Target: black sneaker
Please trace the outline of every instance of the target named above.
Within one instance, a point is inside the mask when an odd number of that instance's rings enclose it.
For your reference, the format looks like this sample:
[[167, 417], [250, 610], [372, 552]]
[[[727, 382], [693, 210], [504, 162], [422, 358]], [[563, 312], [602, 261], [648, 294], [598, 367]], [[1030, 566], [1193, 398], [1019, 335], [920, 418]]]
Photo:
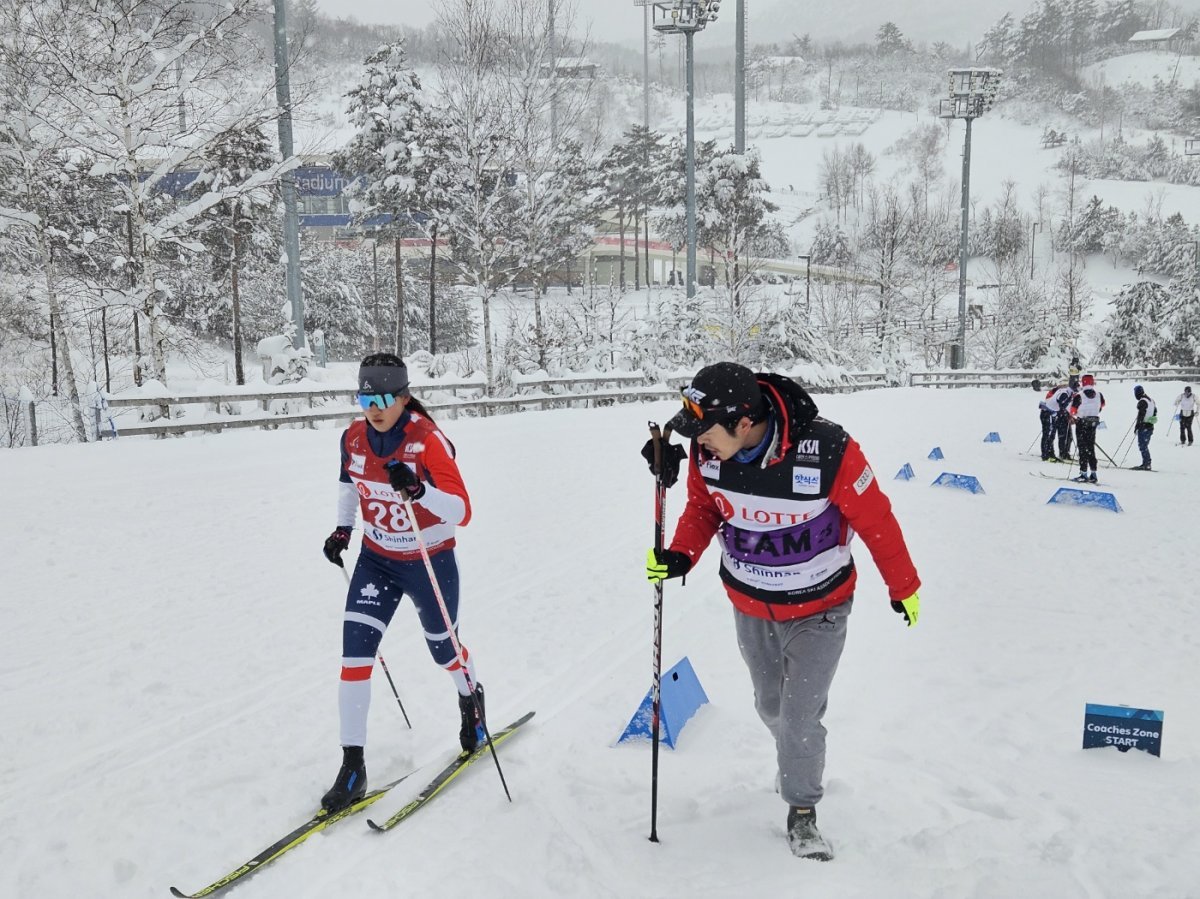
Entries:
[[323, 797], [321, 803], [322, 809], [328, 813], [340, 811], [363, 797], [367, 789], [367, 778], [362, 747], [343, 747], [343, 762], [332, 787]]
[[804, 809], [792, 806], [789, 810], [787, 825], [787, 837], [791, 852], [797, 857], [821, 861], [833, 860], [833, 849], [817, 828], [815, 809]]
[[[460, 744], [464, 752], [472, 752], [486, 739], [483, 732], [484, 698], [484, 692], [481, 684], [476, 684], [474, 697], [459, 695], [459, 703], [461, 720], [460, 739]], [[476, 698], [478, 706], [478, 712], [476, 708]]]

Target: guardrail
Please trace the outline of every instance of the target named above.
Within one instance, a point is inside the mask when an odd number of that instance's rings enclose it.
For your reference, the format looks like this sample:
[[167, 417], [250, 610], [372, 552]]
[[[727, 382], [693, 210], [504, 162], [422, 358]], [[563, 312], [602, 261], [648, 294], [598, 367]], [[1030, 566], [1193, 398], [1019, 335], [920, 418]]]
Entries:
[[[93, 434], [100, 437], [181, 435], [252, 427], [274, 429], [282, 425], [314, 426], [324, 421], [349, 421], [363, 413], [354, 400], [356, 389], [317, 387], [311, 388], [228, 392], [192, 395], [114, 397], [108, 400], [108, 414], [101, 408], [93, 409]], [[486, 397], [484, 379], [447, 380], [413, 384], [421, 392], [423, 404], [431, 411], [455, 417], [461, 412], [488, 415], [509, 411], [603, 405], [644, 400], [677, 398], [677, 388], [684, 378], [667, 379], [668, 383], [647, 384], [649, 378], [635, 372], [548, 378], [515, 376], [513, 386], [521, 392], [508, 397]], [[943, 388], [982, 387], [1028, 389], [1034, 378], [1048, 385], [1062, 379], [1059, 373], [1035, 370], [950, 370], [908, 372], [909, 386]], [[1116, 380], [1160, 381], [1165, 380], [1200, 381], [1200, 368], [1196, 367], [1090, 368], [1101, 382]], [[166, 408], [169, 415], [180, 406], [208, 406], [204, 418], [170, 417], [114, 425], [108, 417], [133, 408]], [[846, 383], [813, 388], [815, 392], [844, 392], [888, 386], [888, 375], [883, 371], [846, 373]], [[34, 402], [29, 404], [29, 426], [33, 445], [37, 445], [37, 420]], [[230, 404], [257, 403], [259, 409], [223, 414]], [[287, 403], [282, 410], [272, 406]]]
[[[1048, 386], [1065, 380], [1061, 373], [1044, 370], [1009, 370], [999, 371], [958, 369], [939, 371], [913, 371], [909, 373], [910, 387], [946, 387], [950, 388], [971, 387], [1029, 387], [1035, 378]], [[1100, 381], [1127, 380], [1161, 381], [1168, 380], [1178, 380], [1187, 381], [1200, 379], [1200, 367], [1143, 367], [1139, 368], [1091, 368], [1086, 370]]]

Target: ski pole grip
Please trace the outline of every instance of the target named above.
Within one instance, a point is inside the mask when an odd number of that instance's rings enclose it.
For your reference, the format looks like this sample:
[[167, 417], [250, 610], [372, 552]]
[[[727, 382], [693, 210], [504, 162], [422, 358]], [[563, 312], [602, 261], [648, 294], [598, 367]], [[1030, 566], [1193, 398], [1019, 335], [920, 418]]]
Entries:
[[653, 445], [654, 465], [654, 469], [657, 480], [660, 476], [662, 461], [662, 447], [663, 435], [660, 430], [659, 425], [655, 422], [649, 422], [649, 428]]

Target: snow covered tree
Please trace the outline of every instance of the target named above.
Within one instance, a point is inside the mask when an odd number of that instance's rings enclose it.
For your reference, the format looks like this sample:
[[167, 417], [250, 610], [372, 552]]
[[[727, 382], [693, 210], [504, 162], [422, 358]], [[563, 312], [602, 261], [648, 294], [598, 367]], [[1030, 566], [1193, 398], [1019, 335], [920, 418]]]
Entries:
[[931, 190], [945, 174], [942, 153], [946, 138], [945, 128], [931, 123], [914, 128], [892, 146], [891, 151], [897, 153], [905, 160], [906, 169], [914, 173], [922, 190], [925, 210], [928, 211], [928, 203]]
[[439, 65], [438, 115], [449, 150], [431, 180], [436, 186], [440, 220], [451, 241], [451, 260], [460, 277], [474, 289], [482, 311], [485, 373], [490, 393], [495, 383], [491, 303], [498, 291], [512, 283], [521, 271], [509, 242], [516, 228], [520, 199], [509, 106], [501, 50], [508, 38], [493, 0], [450, 0], [439, 11], [438, 28], [446, 48]]
[[854, 255], [849, 237], [838, 223], [825, 218], [817, 222], [810, 251], [812, 264], [821, 264], [839, 267], [847, 267], [851, 264]]
[[1098, 350], [1098, 361], [1120, 366], [1157, 365], [1165, 361], [1170, 336], [1164, 327], [1172, 310], [1172, 296], [1168, 288], [1154, 282], [1142, 281], [1126, 287], [1113, 302], [1113, 311], [1109, 318], [1107, 333]]
[[995, 62], [1004, 63], [1012, 59], [1015, 54], [1016, 36], [1016, 29], [1012, 14], [1007, 12], [992, 26], [987, 30], [977, 46], [978, 55], [981, 62]]
[[753, 257], [758, 255], [771, 232], [771, 216], [779, 208], [766, 197], [770, 187], [761, 174], [761, 160], [755, 149], [739, 154], [731, 149], [715, 155], [705, 168], [697, 186], [697, 205], [704, 210], [703, 219], [699, 222], [704, 244], [717, 250], [724, 258], [725, 284], [730, 296], [731, 308], [736, 311], [741, 307], [742, 294], [748, 278], [754, 274]]
[[910, 49], [910, 45], [895, 22], [888, 21], [881, 25], [876, 34], [876, 50], [881, 55], [888, 55]]
[[592, 224], [597, 211], [592, 200], [594, 148], [584, 141], [584, 119], [592, 101], [591, 80], [581, 81], [573, 90], [566, 87], [570, 80], [557, 76], [560, 33], [570, 30], [569, 11], [562, 0], [550, 0], [549, 16], [545, 0], [511, 0], [504, 22], [508, 43], [503, 58], [511, 132], [512, 162], [517, 173], [515, 226], [510, 238], [516, 266], [534, 288], [534, 335], [539, 361], [545, 362], [542, 298], [551, 272], [568, 266], [592, 240]]
[[[71, 232], [60, 227], [68, 225], [69, 215], [60, 195], [78, 173], [69, 158], [68, 147], [55, 140], [55, 135], [42, 126], [38, 114], [43, 98], [31, 95], [30, 85], [9, 81], [6, 107], [0, 120], [0, 230], [6, 231], [8, 249], [40, 271], [43, 277], [39, 286], [44, 293], [52, 335], [62, 350], [64, 377], [75, 436], [81, 443], [87, 440], [71, 349], [73, 342], [64, 312], [62, 289], [54, 255], [56, 239]], [[21, 43], [10, 43], [11, 33], [0, 40], [0, 62], [7, 77], [19, 60], [14, 54], [21, 54]]]
[[[130, 274], [125, 301], [139, 310], [148, 327], [149, 363], [156, 378], [165, 382], [166, 347], [171, 331], [163, 312], [166, 285], [160, 274], [163, 247], [192, 245], [206, 210], [250, 185], [209, 193], [185, 205], [158, 203], [164, 178], [201, 160], [219, 136], [232, 128], [262, 124], [276, 113], [243, 61], [257, 52], [251, 45], [260, 0], [89, 0], [85, 3], [34, 2], [6, 5], [3, 27], [10, 44], [24, 46], [19, 68], [21, 80], [29, 86], [21, 114], [34, 119], [63, 144], [94, 159], [92, 174], [110, 174], [121, 197], [115, 209], [125, 216], [130, 235], [127, 254], [112, 261]], [[187, 129], [179, 129], [180, 102], [188, 115]], [[263, 184], [278, 175], [278, 170], [262, 174]]]
[[1078, 217], [1069, 237], [1071, 250], [1075, 253], [1090, 254], [1107, 251], [1113, 244], [1112, 234], [1122, 229], [1122, 216], [1120, 210], [1113, 206], [1104, 207], [1102, 200], [1097, 196], [1092, 196]]
[[[252, 189], [230, 192], [225, 189], [242, 187], [274, 166], [277, 155], [260, 128], [230, 130], [218, 137], [204, 162], [192, 190], [223, 192], [228, 197], [205, 211], [212, 224], [201, 236], [211, 260], [211, 298], [218, 300], [218, 322], [227, 305], [229, 316], [228, 332], [232, 340], [236, 384], [245, 385], [241, 278], [243, 267], [250, 263], [256, 269], [277, 269], [281, 207], [278, 186], [269, 182]], [[229, 303], [224, 302], [224, 287], [229, 286]], [[260, 339], [270, 334], [255, 334]]]
[[394, 349], [397, 354], [404, 355], [405, 293], [401, 237], [411, 229], [417, 176], [424, 173], [421, 166], [425, 153], [422, 146], [427, 120], [419, 77], [408, 64], [402, 40], [386, 44], [367, 57], [359, 83], [348, 92], [347, 118], [356, 131], [346, 147], [333, 155], [333, 166], [352, 182], [348, 192], [355, 221], [362, 227], [368, 227], [377, 235], [392, 239], [394, 247], [396, 302]]

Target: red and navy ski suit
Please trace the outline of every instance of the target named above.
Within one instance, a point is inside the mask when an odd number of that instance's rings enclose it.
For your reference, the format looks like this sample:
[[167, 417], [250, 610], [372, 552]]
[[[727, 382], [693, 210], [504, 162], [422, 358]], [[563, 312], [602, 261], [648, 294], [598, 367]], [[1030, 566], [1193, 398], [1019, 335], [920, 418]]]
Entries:
[[[469, 692], [402, 498], [391, 488], [386, 468], [391, 462], [409, 465], [426, 485], [424, 494], [410, 503], [431, 560], [449, 616], [457, 631], [459, 579], [454, 551], [456, 526], [466, 525], [472, 516], [469, 498], [455, 459], [453, 446], [429, 418], [407, 411], [390, 431], [378, 432], [363, 419], [357, 420], [342, 434], [338, 526], [353, 527], [359, 511], [363, 521], [362, 548], [349, 584], [344, 621], [340, 698], [342, 746], [365, 746], [367, 712], [370, 696], [369, 683], [376, 651], [400, 601], [408, 595], [416, 609], [430, 653], [436, 662], [450, 672], [461, 696]], [[462, 650], [475, 683], [473, 667], [465, 645]]]

